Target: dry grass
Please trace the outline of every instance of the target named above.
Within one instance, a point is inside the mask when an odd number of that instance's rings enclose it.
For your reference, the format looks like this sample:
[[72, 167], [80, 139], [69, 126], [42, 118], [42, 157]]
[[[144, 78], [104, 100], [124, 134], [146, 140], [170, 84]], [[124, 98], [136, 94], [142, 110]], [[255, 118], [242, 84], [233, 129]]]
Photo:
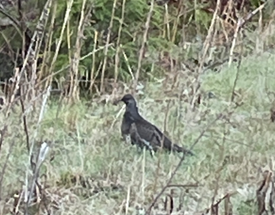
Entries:
[[[166, 128], [173, 140], [186, 145], [190, 147], [201, 132], [218, 114], [223, 113], [229, 120], [222, 119], [210, 127], [194, 149], [197, 157], [188, 157], [178, 171], [172, 182], [175, 186], [168, 187], [163, 198], [170, 193], [174, 200], [173, 214], [194, 214], [194, 212], [204, 210], [228, 193], [233, 193], [230, 199], [233, 209], [233, 214], [256, 214], [256, 191], [262, 178], [261, 174], [265, 169], [274, 170], [274, 127], [269, 118], [269, 111], [272, 99], [270, 93], [275, 92], [274, 79], [274, 65], [275, 55], [266, 53], [261, 56], [253, 56], [245, 59], [240, 69], [240, 74], [236, 84], [237, 98], [244, 103], [229, 116], [227, 111], [236, 72], [236, 64], [224, 69], [218, 74], [211, 73], [203, 75], [203, 89], [214, 93], [216, 98], [207, 100], [194, 112], [186, 111], [189, 105], [184, 102], [179, 110], [178, 101], [174, 101], [168, 113]], [[32, 214], [47, 214], [87, 214], [142, 214], [141, 208], [146, 209], [160, 190], [167, 182], [180, 159], [177, 155], [160, 153], [154, 158], [150, 158], [148, 151], [140, 155], [134, 147], [125, 144], [120, 138], [120, 121], [122, 116], [115, 118], [121, 106], [114, 106], [110, 103], [102, 104], [92, 102], [88, 105], [80, 102], [72, 106], [64, 105], [59, 109], [56, 102], [49, 103], [36, 140], [45, 140], [52, 141], [50, 153], [42, 166], [39, 180], [42, 186], [43, 199], [32, 207]], [[0, 214], [7, 214], [14, 209], [14, 193], [19, 192], [25, 185], [25, 177], [28, 161], [28, 154], [26, 149], [24, 128], [19, 124], [20, 118], [19, 114], [13, 113], [9, 118], [10, 122], [2, 145], [0, 166], [2, 171], [5, 164], [7, 164], [1, 189], [1, 203]], [[139, 99], [139, 105], [142, 115], [162, 128], [167, 106], [167, 102], [161, 84], [153, 83], [147, 83], [144, 96]], [[27, 116], [29, 133], [32, 141], [38, 117], [38, 112]], [[158, 214], [168, 214], [161, 210], [165, 205], [160, 198], [151, 213]], [[21, 215], [24, 207], [23, 202], [18, 209]], [[178, 112], [182, 114], [182, 118], [177, 117]], [[219, 212], [223, 211], [228, 210], [221, 207]]]

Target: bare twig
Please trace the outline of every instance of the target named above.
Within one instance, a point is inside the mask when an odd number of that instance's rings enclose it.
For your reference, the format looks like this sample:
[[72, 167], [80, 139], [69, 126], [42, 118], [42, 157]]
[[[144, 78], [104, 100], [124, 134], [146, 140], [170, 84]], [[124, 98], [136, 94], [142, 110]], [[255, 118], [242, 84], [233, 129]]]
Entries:
[[19, 99], [20, 101], [22, 112], [23, 124], [24, 130], [26, 137], [26, 141], [28, 153], [30, 152], [30, 147], [29, 134], [28, 130], [27, 119], [26, 114], [24, 114], [26, 110], [25, 111], [24, 103], [22, 99], [22, 98]]

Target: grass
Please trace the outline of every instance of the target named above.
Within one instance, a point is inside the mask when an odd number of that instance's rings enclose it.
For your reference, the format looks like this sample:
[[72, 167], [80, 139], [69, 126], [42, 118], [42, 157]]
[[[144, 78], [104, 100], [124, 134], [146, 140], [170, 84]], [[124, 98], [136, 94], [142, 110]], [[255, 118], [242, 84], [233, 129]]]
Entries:
[[[224, 119], [220, 120], [208, 129], [203, 137], [193, 150], [197, 156], [187, 158], [173, 179], [172, 184], [177, 185], [198, 185], [185, 188], [177, 186], [167, 188], [165, 194], [169, 193], [173, 196], [174, 204], [174, 214], [192, 214], [210, 207], [214, 198], [214, 203], [229, 192], [236, 192], [230, 199], [233, 209], [233, 214], [256, 214], [257, 209], [256, 198], [256, 191], [262, 178], [261, 172], [266, 169], [274, 170], [274, 127], [269, 118], [269, 109], [274, 98], [267, 97], [270, 92], [275, 92], [274, 78], [274, 66], [275, 54], [265, 53], [261, 55], [248, 57], [243, 60], [236, 86], [236, 90], [240, 95], [236, 98], [243, 101], [243, 105], [236, 109], [229, 116], [228, 111], [234, 81], [237, 70], [235, 65], [223, 68], [220, 73], [209, 72], [203, 75], [202, 80], [204, 92], [212, 91], [216, 97], [212, 99], [208, 99], [194, 112], [184, 112], [188, 107], [188, 103], [183, 103], [181, 109], [175, 99], [168, 113], [168, 119], [165, 127], [174, 141], [190, 147], [203, 130], [218, 114], [222, 113], [230, 119], [230, 123]], [[57, 103], [49, 102], [47, 109], [39, 130], [37, 140], [45, 140], [52, 141], [50, 153], [42, 166], [40, 182], [44, 187], [43, 192], [45, 197], [40, 204], [40, 214], [46, 214], [47, 210], [55, 214], [142, 214], [137, 208], [147, 208], [161, 189], [167, 182], [180, 159], [177, 155], [158, 153], [155, 158], [151, 158], [148, 152], [139, 154], [135, 147], [127, 145], [120, 138], [120, 124], [122, 115], [116, 116], [123, 104], [115, 106], [110, 103], [100, 104], [90, 101], [88, 105], [83, 102], [72, 105], [62, 105], [60, 111]], [[2, 170], [10, 150], [12, 150], [8, 159], [2, 187], [0, 214], [9, 214], [13, 208], [14, 200], [13, 196], [16, 191], [20, 191], [24, 187], [28, 161], [28, 157], [25, 141], [25, 134], [18, 114], [14, 113], [9, 119], [9, 127], [2, 146], [0, 164]], [[138, 100], [139, 108], [142, 115], [163, 130], [167, 103], [163, 87], [160, 83], [147, 83], [143, 94]], [[27, 116], [30, 139], [32, 140], [38, 117], [38, 112]], [[166, 214], [162, 211], [164, 194], [153, 209], [153, 214]], [[34, 207], [33, 214], [38, 214], [38, 209]], [[23, 204], [18, 210], [23, 211]], [[177, 117], [180, 111], [182, 117]], [[220, 212], [225, 209], [220, 206]], [[13, 142], [15, 147], [10, 149]]]

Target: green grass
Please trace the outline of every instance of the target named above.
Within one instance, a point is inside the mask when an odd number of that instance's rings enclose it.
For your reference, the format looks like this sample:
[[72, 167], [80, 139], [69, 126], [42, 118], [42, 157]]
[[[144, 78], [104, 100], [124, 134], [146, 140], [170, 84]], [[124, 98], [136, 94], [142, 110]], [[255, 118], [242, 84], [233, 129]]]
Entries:
[[[51, 151], [41, 169], [41, 174], [45, 174], [46, 179], [41, 178], [46, 199], [47, 210], [52, 210], [54, 214], [126, 214], [136, 214], [136, 207], [147, 208], [160, 190], [167, 182], [180, 159], [177, 155], [158, 153], [155, 158], [151, 158], [148, 151], [140, 155], [135, 147], [127, 145], [121, 140], [120, 131], [120, 124], [122, 115], [116, 116], [123, 105], [99, 104], [92, 102], [90, 106], [80, 103], [73, 105], [63, 105], [59, 111], [56, 103], [52, 102], [48, 106], [36, 139], [54, 141], [51, 146]], [[188, 188], [188, 192], [180, 187], [168, 188], [165, 193], [173, 193], [174, 199], [174, 214], [179, 214], [183, 211], [190, 212], [201, 211], [210, 206], [217, 190], [215, 202], [229, 192], [238, 191], [230, 198], [233, 206], [233, 214], [256, 214], [256, 190], [262, 177], [259, 170], [274, 169], [274, 133], [275, 125], [269, 121], [269, 110], [274, 99], [267, 96], [268, 92], [275, 92], [274, 82], [275, 78], [274, 68], [275, 56], [270, 54], [264, 54], [260, 56], [254, 56], [244, 59], [241, 66], [236, 88], [240, 93], [244, 104], [235, 110], [229, 118], [231, 125], [225, 119], [220, 120], [208, 129], [203, 137], [194, 148], [195, 157], [188, 157], [180, 168], [173, 180], [172, 184], [184, 185], [198, 183], [198, 187]], [[168, 119], [166, 129], [174, 141], [190, 147], [204, 129], [220, 113], [228, 115], [226, 110], [230, 105], [230, 98], [236, 73], [236, 64], [228, 68], [225, 66], [220, 73], [205, 73], [202, 78], [204, 91], [212, 91], [217, 98], [207, 100], [194, 112], [185, 112], [189, 105], [183, 102], [180, 109], [177, 101], [173, 100], [171, 108], [168, 113]], [[17, 114], [13, 114], [9, 119], [9, 125], [0, 154], [0, 165], [1, 171], [7, 155], [13, 142], [15, 143], [7, 163], [2, 189], [0, 209], [0, 214], [8, 214], [13, 207], [13, 193], [24, 186], [28, 156], [26, 148], [23, 126], [19, 124], [21, 117]], [[163, 129], [167, 103], [161, 83], [147, 83], [143, 94], [138, 101], [140, 112], [146, 118]], [[29, 133], [32, 141], [38, 117], [38, 112], [27, 116]], [[165, 195], [157, 203], [153, 211], [160, 211], [163, 206], [162, 200]], [[41, 205], [41, 214], [46, 214], [45, 206]], [[181, 212], [175, 210], [182, 204]], [[176, 117], [180, 111], [182, 118]], [[20, 205], [19, 210], [23, 211], [24, 207]], [[50, 161], [51, 156], [55, 158]]]

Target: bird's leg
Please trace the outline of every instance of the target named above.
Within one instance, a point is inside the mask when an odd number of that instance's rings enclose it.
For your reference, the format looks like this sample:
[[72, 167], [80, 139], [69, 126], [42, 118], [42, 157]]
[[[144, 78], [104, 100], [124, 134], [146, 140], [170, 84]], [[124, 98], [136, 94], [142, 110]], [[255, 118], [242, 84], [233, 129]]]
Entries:
[[131, 136], [129, 135], [125, 135], [125, 142], [128, 144], [132, 144], [131, 141]]
[[141, 154], [143, 149], [139, 144], [136, 144], [136, 146], [138, 154]]
[[154, 157], [155, 155], [155, 153], [153, 149], [150, 149], [150, 153], [151, 157]]

